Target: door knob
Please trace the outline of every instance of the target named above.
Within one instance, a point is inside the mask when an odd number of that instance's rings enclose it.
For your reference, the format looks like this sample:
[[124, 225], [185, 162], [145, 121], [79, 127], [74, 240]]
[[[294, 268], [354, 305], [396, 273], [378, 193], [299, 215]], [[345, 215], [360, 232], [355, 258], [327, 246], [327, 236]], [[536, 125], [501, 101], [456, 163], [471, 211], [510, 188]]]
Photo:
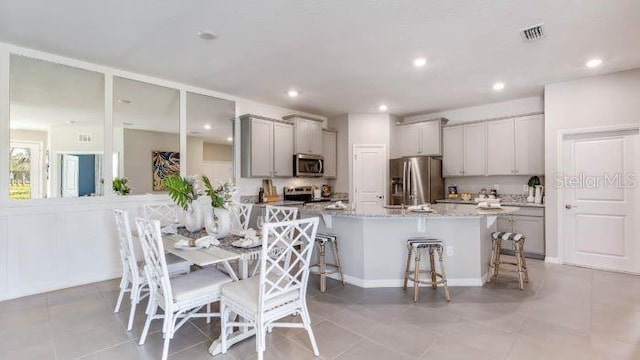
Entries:
[[379, 198], [380, 200], [383, 199], [384, 196], [379, 194], [379, 195], [376, 196], [378, 200]]
[[577, 208], [577, 206], [573, 206], [569, 204], [566, 204], [565, 207], [567, 209]]

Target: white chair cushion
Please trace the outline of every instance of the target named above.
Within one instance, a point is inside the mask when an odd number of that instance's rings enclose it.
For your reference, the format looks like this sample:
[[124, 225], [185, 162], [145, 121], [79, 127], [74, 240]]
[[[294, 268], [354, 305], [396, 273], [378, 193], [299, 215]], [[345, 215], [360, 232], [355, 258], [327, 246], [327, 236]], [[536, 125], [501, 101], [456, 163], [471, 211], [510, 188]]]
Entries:
[[[260, 276], [253, 276], [253, 277], [235, 282], [224, 286], [222, 290], [222, 297], [227, 298], [240, 306], [249, 312], [255, 314], [258, 312], [259, 293], [259, 288]], [[267, 311], [273, 308], [298, 299], [299, 289], [276, 297], [266, 302], [265, 309]]]
[[206, 268], [185, 275], [176, 277], [171, 279], [171, 283], [174, 299], [178, 303], [183, 302], [187, 302], [195, 298], [212, 294], [219, 294], [223, 285], [232, 282], [232, 279], [227, 275], [218, 270], [210, 268]]
[[[165, 253], [167, 265], [169, 274], [172, 275], [186, 273], [190, 273], [190, 263], [186, 260], [176, 255], [169, 253]], [[139, 272], [142, 278], [144, 278], [144, 265], [145, 265], [144, 261], [137, 261]]]

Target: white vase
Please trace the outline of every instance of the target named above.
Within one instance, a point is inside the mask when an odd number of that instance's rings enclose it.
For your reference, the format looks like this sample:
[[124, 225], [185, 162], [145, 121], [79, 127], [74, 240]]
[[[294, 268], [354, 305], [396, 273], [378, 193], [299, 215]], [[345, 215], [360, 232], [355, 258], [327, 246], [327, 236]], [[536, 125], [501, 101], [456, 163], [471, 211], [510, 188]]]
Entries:
[[533, 203], [535, 200], [534, 194], [535, 188], [532, 186], [528, 188], [528, 193], [527, 202], [529, 203]]
[[542, 204], [542, 200], [544, 191], [544, 187], [541, 185], [536, 185], [535, 190], [535, 198], [534, 200], [536, 204]]
[[196, 201], [188, 205], [187, 209], [185, 212], [185, 219], [184, 223], [186, 228], [189, 232], [196, 232], [201, 230], [203, 226], [203, 212], [199, 202]]
[[225, 208], [214, 208], [213, 213], [217, 229], [217, 237], [220, 238], [227, 236], [229, 234], [231, 226], [231, 222], [230, 211]]

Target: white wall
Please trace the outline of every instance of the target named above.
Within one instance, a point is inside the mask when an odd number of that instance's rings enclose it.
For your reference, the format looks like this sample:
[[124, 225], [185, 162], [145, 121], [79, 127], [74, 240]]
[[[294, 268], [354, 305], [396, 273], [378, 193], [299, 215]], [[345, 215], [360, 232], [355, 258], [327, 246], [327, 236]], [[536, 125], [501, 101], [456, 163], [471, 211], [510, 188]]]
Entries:
[[511, 116], [544, 111], [544, 98], [539, 96], [525, 98], [493, 103], [482, 105], [455, 109], [413, 116], [404, 118], [410, 120], [418, 118], [423, 118], [430, 119], [442, 117], [448, 119], [450, 124], [462, 123], [472, 121], [484, 120], [507, 116]]
[[[552, 84], [545, 86], [545, 176], [549, 179], [553, 179], [558, 169], [558, 144], [560, 130], [577, 129], [608, 126], [619, 124], [640, 124], [640, 68], [611, 74], [586, 78], [574, 81]], [[557, 190], [550, 181], [546, 188], [546, 246], [547, 256], [558, 257], [558, 216], [562, 215], [558, 210], [558, 195]]]
[[349, 181], [350, 175], [349, 170], [348, 131], [348, 114], [338, 116], [328, 119], [328, 127], [337, 131], [337, 174], [336, 178], [333, 182], [333, 192], [345, 193], [349, 193]]
[[[469, 176], [467, 177], [451, 177], [445, 179], [445, 197], [446, 195], [446, 187], [453, 185], [457, 185], [459, 192], [469, 192], [473, 194], [478, 194], [482, 188], [489, 190], [495, 187], [497, 187], [499, 194], [519, 194], [523, 195], [528, 194], [528, 186], [527, 186], [530, 176]], [[544, 178], [540, 179], [544, 184]]]
[[233, 159], [233, 146], [231, 145], [220, 144], [210, 143], [204, 142], [203, 147], [203, 161], [220, 161], [231, 162]]

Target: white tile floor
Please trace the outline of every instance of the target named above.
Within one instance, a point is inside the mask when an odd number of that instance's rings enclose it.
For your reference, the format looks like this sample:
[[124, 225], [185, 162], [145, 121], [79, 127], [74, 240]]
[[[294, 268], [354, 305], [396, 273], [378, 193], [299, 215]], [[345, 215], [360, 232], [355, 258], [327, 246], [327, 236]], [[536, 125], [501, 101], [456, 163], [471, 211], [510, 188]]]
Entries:
[[[412, 304], [411, 294], [396, 288], [366, 289], [331, 282], [325, 295], [318, 292], [315, 279], [310, 285], [308, 302], [322, 358], [333, 359], [632, 359], [640, 359], [640, 277], [551, 264], [529, 260], [531, 282], [524, 292], [519, 291], [514, 280], [501, 280], [480, 288], [462, 287], [451, 288], [452, 302], [447, 304], [440, 290], [422, 289], [420, 303]], [[119, 314], [112, 313], [118, 290], [118, 281], [113, 280], [0, 303], [0, 359], [158, 359], [162, 348], [162, 335], [157, 320], [145, 345], [138, 346], [136, 340], [142, 330], [144, 306], [140, 306], [134, 330], [129, 333], [125, 329], [129, 306], [125, 304]], [[255, 357], [255, 343], [251, 338], [235, 346], [224, 356], [211, 357], [206, 350], [219, 333], [218, 322], [208, 325], [202, 320], [196, 320], [180, 329], [171, 343], [170, 359], [249, 359]], [[297, 329], [276, 330], [268, 338], [266, 359], [313, 359], [306, 334]]]

